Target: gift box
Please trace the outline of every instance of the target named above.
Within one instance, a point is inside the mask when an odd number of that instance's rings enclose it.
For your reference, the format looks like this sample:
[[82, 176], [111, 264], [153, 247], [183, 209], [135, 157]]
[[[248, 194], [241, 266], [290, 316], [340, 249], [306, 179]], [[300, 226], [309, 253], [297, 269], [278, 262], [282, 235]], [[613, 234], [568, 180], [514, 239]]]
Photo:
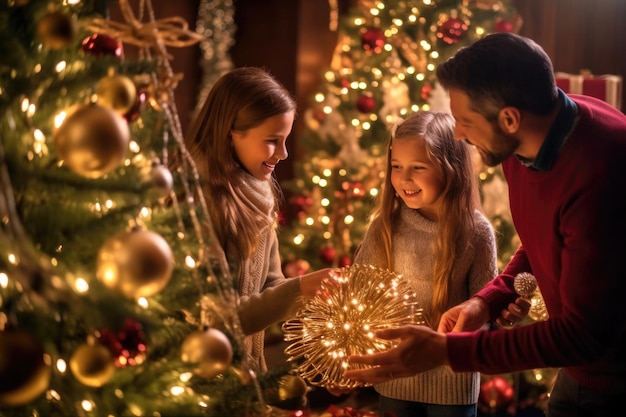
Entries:
[[563, 72], [556, 72], [556, 85], [567, 93], [589, 95], [600, 99], [609, 103], [621, 111], [622, 105], [622, 76], [618, 75], [593, 75], [585, 70], [578, 74], [571, 74]]

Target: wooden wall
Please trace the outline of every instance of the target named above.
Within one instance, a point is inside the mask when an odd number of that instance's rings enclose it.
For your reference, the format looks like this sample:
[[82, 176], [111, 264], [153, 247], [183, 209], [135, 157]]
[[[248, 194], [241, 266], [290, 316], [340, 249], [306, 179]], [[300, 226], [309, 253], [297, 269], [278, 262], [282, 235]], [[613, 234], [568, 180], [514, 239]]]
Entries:
[[589, 69], [595, 74], [617, 74], [626, 77], [626, 1], [622, 0], [514, 0], [517, 10], [525, 20], [520, 33], [537, 41], [546, 51], [553, 61], [555, 70], [576, 73], [583, 69]]

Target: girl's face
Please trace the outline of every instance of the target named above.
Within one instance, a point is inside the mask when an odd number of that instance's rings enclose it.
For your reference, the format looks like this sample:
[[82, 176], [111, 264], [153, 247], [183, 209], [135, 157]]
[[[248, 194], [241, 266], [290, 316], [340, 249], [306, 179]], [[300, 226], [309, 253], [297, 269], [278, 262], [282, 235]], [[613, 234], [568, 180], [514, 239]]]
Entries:
[[421, 138], [413, 138], [392, 139], [390, 172], [391, 182], [395, 191], [409, 208], [416, 209], [425, 217], [432, 221], [437, 221], [439, 209], [441, 202], [440, 198], [444, 188], [444, 181], [440, 170], [430, 159], [427, 154], [424, 142]]
[[287, 158], [288, 154], [286, 147], [286, 140], [292, 129], [294, 118], [294, 112], [289, 112], [268, 118], [263, 123], [256, 127], [243, 132], [231, 131], [234, 149], [239, 160], [247, 171], [256, 178], [260, 180], [269, 180], [278, 162]]

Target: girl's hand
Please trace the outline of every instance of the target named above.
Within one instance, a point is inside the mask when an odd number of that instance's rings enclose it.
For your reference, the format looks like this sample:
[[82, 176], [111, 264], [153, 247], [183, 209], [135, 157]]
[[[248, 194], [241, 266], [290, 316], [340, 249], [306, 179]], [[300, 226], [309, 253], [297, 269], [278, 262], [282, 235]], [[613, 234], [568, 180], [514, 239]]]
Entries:
[[333, 286], [338, 286], [339, 285], [336, 279], [338, 276], [339, 268], [326, 268], [301, 276], [300, 283], [301, 295], [308, 298], [313, 297], [322, 291], [322, 283]]
[[526, 317], [529, 311], [531, 304], [529, 300], [522, 297], [518, 297], [514, 303], [510, 303], [507, 309], [502, 310], [501, 314], [496, 320], [496, 324], [500, 327], [510, 327], [514, 325]]

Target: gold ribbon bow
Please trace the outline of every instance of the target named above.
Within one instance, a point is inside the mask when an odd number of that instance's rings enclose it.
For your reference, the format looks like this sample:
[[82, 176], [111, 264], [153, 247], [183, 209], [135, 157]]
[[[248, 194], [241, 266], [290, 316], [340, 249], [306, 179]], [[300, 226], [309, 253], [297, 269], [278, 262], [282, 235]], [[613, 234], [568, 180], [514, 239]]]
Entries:
[[171, 59], [165, 48], [166, 46], [179, 47], [184, 47], [192, 45], [202, 40], [203, 36], [188, 29], [188, 23], [182, 18], [177, 16], [145, 22], [138, 21], [128, 0], [119, 0], [120, 9], [126, 23], [117, 22], [106, 19], [98, 18], [93, 19], [84, 26], [95, 33], [107, 35], [121, 42], [144, 48], [155, 49], [158, 54]]

